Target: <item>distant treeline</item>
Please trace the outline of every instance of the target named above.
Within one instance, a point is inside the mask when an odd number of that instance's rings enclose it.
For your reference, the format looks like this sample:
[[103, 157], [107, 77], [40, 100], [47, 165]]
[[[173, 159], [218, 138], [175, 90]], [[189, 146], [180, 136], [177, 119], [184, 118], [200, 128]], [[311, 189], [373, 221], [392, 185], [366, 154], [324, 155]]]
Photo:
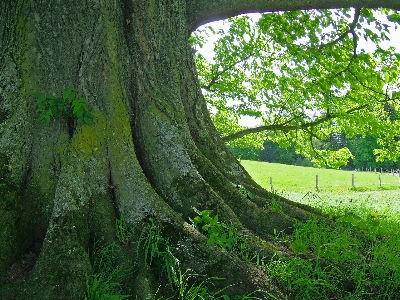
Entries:
[[[350, 160], [347, 166], [342, 167], [342, 169], [365, 169], [367, 168], [388, 170], [400, 168], [400, 161], [395, 162], [390, 160], [388, 160], [381, 162], [377, 162], [372, 150], [379, 148], [376, 136], [368, 135], [364, 137], [360, 136], [349, 139], [340, 134], [333, 134], [330, 139], [323, 141], [318, 141], [318, 148], [323, 149], [336, 150], [343, 147], [348, 147], [355, 158]], [[294, 147], [284, 148], [273, 142], [268, 140], [265, 140], [263, 149], [249, 148], [230, 148], [233, 154], [237, 157], [245, 160], [264, 161], [268, 162], [302, 166], [313, 166], [310, 160], [302, 155], [296, 153]]]

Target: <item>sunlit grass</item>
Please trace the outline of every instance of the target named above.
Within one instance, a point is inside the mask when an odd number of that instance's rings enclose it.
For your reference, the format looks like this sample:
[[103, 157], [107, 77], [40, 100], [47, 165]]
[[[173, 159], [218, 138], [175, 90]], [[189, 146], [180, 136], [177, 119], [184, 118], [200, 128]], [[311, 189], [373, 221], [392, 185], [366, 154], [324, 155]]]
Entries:
[[[398, 177], [390, 175], [381, 175], [384, 188], [380, 187], [377, 173], [364, 173], [308, 168], [244, 161], [242, 163], [248, 171], [261, 186], [270, 189], [269, 176], [273, 176], [274, 192], [292, 200], [315, 207], [325, 213], [327, 217], [326, 221], [316, 218], [311, 219], [304, 223], [297, 223], [293, 235], [279, 236], [279, 241], [294, 252], [292, 257], [278, 252], [271, 261], [264, 265], [264, 269], [268, 274], [282, 289], [289, 299], [400, 299], [400, 186]], [[356, 175], [356, 190], [351, 189], [351, 173]], [[320, 191], [315, 190], [315, 174], [320, 176]], [[323, 182], [322, 178], [328, 178], [327, 183]]]
[[[327, 169], [321, 169], [310, 167], [304, 167], [253, 161], [247, 161], [243, 160], [241, 163], [253, 178], [263, 187], [269, 189], [270, 187], [270, 177], [272, 177], [273, 188], [277, 190], [283, 190], [289, 192], [307, 192], [316, 190], [316, 175], [318, 175], [318, 185], [320, 191], [340, 191], [352, 189], [352, 174], [354, 174], [354, 181], [356, 190], [360, 191], [373, 190], [385, 190], [400, 189], [400, 178], [397, 174], [393, 175], [388, 173], [362, 172]], [[380, 186], [379, 175], [381, 179], [382, 186]]]

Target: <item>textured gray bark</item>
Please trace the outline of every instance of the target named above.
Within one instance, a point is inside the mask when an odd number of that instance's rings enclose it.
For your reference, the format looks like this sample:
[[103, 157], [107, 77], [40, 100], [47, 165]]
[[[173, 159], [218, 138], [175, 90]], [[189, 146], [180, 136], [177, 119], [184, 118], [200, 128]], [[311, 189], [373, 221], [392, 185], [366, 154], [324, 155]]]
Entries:
[[[257, 185], [229, 152], [211, 122], [197, 79], [192, 50], [188, 41], [190, 30], [201, 20], [194, 13], [207, 20], [209, 13], [193, 1], [174, 0], [76, 1], [37, 1], [9, 0], [0, 2], [0, 228], [0, 299], [83, 299], [86, 279], [94, 270], [90, 254], [94, 241], [117, 242], [114, 220], [122, 215], [130, 225], [143, 226], [151, 216], [164, 226], [165, 234], [174, 242], [183, 267], [211, 276], [224, 277], [225, 281], [216, 283], [216, 288], [233, 285], [226, 293], [243, 294], [259, 289], [273, 292], [279, 298], [284, 297], [261, 271], [218, 248], [206, 246], [206, 238], [185, 223], [194, 215], [192, 207], [214, 210], [224, 222], [235, 222], [257, 234], [252, 236], [259, 251], [271, 255], [275, 247], [269, 243], [274, 230], [290, 231], [294, 219], [305, 220], [313, 213], [312, 209], [296, 205], [285, 199], [279, 200], [285, 214], [262, 208], [262, 201], [269, 194]], [[94, 117], [94, 125], [73, 125], [65, 119], [55, 119], [46, 125], [38, 121], [35, 92], [58, 96], [70, 83], [85, 98]], [[127, 293], [142, 297], [158, 288], [152, 272], [132, 255], [133, 247], [120, 256], [120, 262], [136, 268], [126, 286]], [[233, 187], [232, 183], [243, 184], [257, 196], [251, 202]], [[239, 2], [218, 1], [223, 16], [233, 6], [246, 10]], [[33, 257], [29, 266], [20, 265], [25, 257]], [[215, 10], [210, 1], [197, 1]]]

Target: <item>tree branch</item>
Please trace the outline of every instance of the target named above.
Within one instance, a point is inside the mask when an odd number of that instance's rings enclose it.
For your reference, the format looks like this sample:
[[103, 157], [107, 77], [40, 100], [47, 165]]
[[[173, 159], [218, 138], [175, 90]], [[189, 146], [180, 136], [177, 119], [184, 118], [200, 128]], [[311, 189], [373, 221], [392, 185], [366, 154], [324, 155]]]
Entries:
[[348, 71], [356, 80], [361, 86], [370, 91], [376, 94], [386, 96], [387, 94], [383, 92], [380, 92], [376, 90], [371, 87], [368, 86], [360, 80], [356, 74], [355, 74], [350, 70], [348, 70]]
[[338, 72], [334, 75], [334, 77], [338, 76], [345, 72], [350, 70], [350, 66], [357, 56], [357, 49], [358, 43], [356, 34], [353, 31], [353, 54], [350, 60], [349, 61], [348, 65], [342, 70]]
[[231, 141], [252, 133], [258, 133], [264, 131], [278, 131], [287, 132], [292, 130], [296, 130], [300, 129], [304, 130], [321, 124], [330, 120], [332, 120], [342, 115], [350, 114], [368, 107], [371, 104], [365, 104], [352, 108], [346, 111], [342, 114], [334, 114], [328, 113], [324, 116], [316, 119], [313, 121], [298, 124], [294, 125], [286, 125], [297, 119], [297, 117], [291, 119], [281, 124], [266, 125], [250, 128], [245, 129], [236, 133], [222, 137], [222, 140], [225, 142]]
[[321, 49], [325, 47], [328, 47], [337, 43], [342, 40], [350, 33], [353, 35], [353, 40], [355, 35], [354, 31], [359, 19], [361, 10], [360, 8], [356, 8], [353, 20], [348, 29], [343, 33], [336, 39], [325, 44], [321, 44], [319, 47], [319, 49]]
[[219, 77], [224, 73], [232, 69], [237, 65], [247, 60], [255, 54], [253, 52], [242, 59], [239, 60], [233, 63], [215, 74], [212, 78], [210, 82], [206, 86], [202, 85], [201, 87], [206, 90], [210, 91], [212, 85], [216, 84]]
[[383, 1], [379, 0], [327, 0], [325, 1], [315, 0], [249, 0], [245, 1], [241, 0], [186, 0], [187, 8], [187, 17], [189, 28], [192, 31], [198, 27], [207, 23], [227, 18], [246, 13], [286, 11], [314, 9], [328, 9], [350, 7], [380, 8], [384, 7], [396, 10], [400, 10], [400, 1], [396, 0], [387, 0]]
[[320, 159], [325, 165], [326, 166], [328, 165], [327, 161], [315, 148], [313, 141], [313, 137], [319, 138], [315, 136], [315, 135], [312, 131], [308, 131], [309, 135], [309, 140], [312, 152], [316, 155], [315, 156], [319, 157]]

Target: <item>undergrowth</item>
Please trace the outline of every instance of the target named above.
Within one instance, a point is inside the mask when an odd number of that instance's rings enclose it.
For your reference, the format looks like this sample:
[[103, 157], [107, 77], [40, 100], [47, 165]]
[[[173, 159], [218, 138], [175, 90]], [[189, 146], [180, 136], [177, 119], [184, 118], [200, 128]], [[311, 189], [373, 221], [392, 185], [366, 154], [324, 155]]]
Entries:
[[[220, 247], [264, 271], [281, 289], [288, 299], [343, 299], [347, 300], [376, 299], [399, 299], [400, 289], [400, 234], [399, 229], [400, 215], [395, 198], [391, 203], [383, 201], [378, 205], [369, 198], [361, 200], [352, 194], [351, 198], [332, 196], [328, 200], [324, 194], [308, 193], [298, 201], [318, 208], [326, 214], [327, 218], [314, 217], [303, 223], [297, 223], [292, 234], [286, 235], [281, 232], [275, 234], [274, 241], [289, 250], [284, 253], [277, 252], [270, 260], [251, 251], [246, 235], [233, 224], [225, 224], [210, 210], [200, 211], [195, 209], [197, 216], [192, 220], [192, 226], [207, 236], [207, 244]], [[257, 299], [254, 293], [242, 296], [229, 296], [224, 294], [227, 287], [217, 291], [211, 291], [212, 281], [222, 278], [208, 278], [201, 274], [196, 274], [189, 270], [182, 270], [170, 242], [163, 234], [162, 227], [152, 219], [142, 229], [137, 235], [122, 217], [116, 223], [117, 236], [123, 246], [128, 245], [132, 240], [136, 240], [137, 248], [136, 254], [158, 274], [160, 282], [167, 283], [154, 294], [149, 295], [144, 299], [153, 300], [176, 299], [183, 300], [222, 299], [220, 300]], [[111, 244], [97, 250], [94, 261], [95, 274], [87, 279], [87, 295], [85, 299], [124, 299], [129, 297], [120, 293], [126, 270], [123, 266], [115, 265], [113, 258], [117, 254], [119, 245]], [[277, 198], [266, 204], [278, 211], [282, 211]], [[266, 297], [274, 299], [273, 295], [265, 293]]]
[[[293, 234], [282, 238], [295, 255], [289, 257], [282, 255], [276, 254], [270, 262], [263, 266], [264, 270], [280, 285], [289, 299], [398, 299], [400, 292], [400, 239], [399, 226], [400, 214], [376, 205], [372, 205], [367, 201], [356, 201], [343, 197], [336, 203], [323, 198], [325, 196], [309, 192], [301, 202], [317, 207], [324, 211], [331, 220], [311, 219], [304, 223], [298, 223]], [[396, 199], [392, 199], [392, 206], [396, 205]], [[331, 221], [335, 222], [333, 227]]]
[[[246, 295], [236, 296], [228, 296], [223, 293], [229, 286], [214, 292], [208, 288], [209, 284], [214, 280], [219, 280], [223, 278], [208, 278], [204, 275], [192, 273], [189, 269], [183, 272], [180, 267], [178, 259], [174, 256], [173, 251], [168, 239], [165, 239], [162, 235], [161, 227], [155, 223], [154, 219], [150, 219], [150, 224], [144, 227], [139, 238], [138, 255], [141, 250], [146, 262], [156, 268], [161, 276], [165, 277], [171, 290], [172, 296], [167, 298], [158, 295], [158, 293], [147, 296], [146, 300], [165, 300], [169, 299], [190, 300], [240, 300], [261, 299], [254, 296], [257, 291]], [[218, 223], [218, 216], [210, 217], [211, 211], [198, 212], [202, 217], [196, 221], [198, 225], [204, 221], [206, 228], [213, 237], [209, 237], [208, 244], [216, 244], [222, 247], [233, 248], [235, 244], [234, 232], [232, 228], [230, 235], [231, 240], [226, 244], [227, 237], [225, 231], [230, 229], [224, 224]]]
[[118, 252], [121, 251], [120, 247], [115, 243], [110, 243], [102, 246], [96, 246], [92, 252], [93, 260], [93, 270], [94, 274], [91, 276], [87, 276], [86, 281], [86, 291], [85, 300], [120, 300], [129, 298], [129, 295], [122, 294], [123, 287], [122, 284], [127, 276], [132, 271], [127, 266], [118, 264]]

